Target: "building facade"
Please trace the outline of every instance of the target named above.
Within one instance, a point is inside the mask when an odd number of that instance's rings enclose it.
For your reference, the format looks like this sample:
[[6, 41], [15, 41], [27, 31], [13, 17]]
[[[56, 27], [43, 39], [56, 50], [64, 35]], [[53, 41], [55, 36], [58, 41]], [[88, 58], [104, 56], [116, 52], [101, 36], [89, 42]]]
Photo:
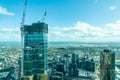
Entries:
[[22, 65], [21, 67], [22, 73], [24, 76], [28, 76], [35, 75], [44, 74], [46, 69], [47, 69], [47, 62], [48, 46], [48, 25], [43, 22], [37, 22], [39, 23], [34, 23], [31, 25], [23, 25], [25, 26], [21, 29], [22, 33], [22, 39], [23, 51], [22, 55], [23, 53], [22, 60]]
[[100, 58], [100, 80], [115, 80], [115, 52], [114, 54], [111, 50], [105, 49], [102, 53], [101, 51]]

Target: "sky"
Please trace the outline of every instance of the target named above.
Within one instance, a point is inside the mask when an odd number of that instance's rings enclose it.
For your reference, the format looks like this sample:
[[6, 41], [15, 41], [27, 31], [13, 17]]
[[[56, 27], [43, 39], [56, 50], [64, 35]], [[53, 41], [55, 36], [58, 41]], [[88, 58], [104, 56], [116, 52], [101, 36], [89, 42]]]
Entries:
[[[93, 41], [91, 42], [98, 41], [114, 41], [112, 42], [120, 41], [120, 4], [119, 6], [120, 0], [28, 0], [27, 10], [26, 11], [25, 24], [31, 25], [34, 22], [41, 21], [44, 15], [45, 10], [47, 13], [46, 18], [45, 16], [45, 21], [49, 26], [48, 41], [78, 41], [76, 42], [85, 41]], [[22, 16], [24, 4], [24, 0], [0, 0], [0, 41], [19, 41], [21, 40], [20, 33], [20, 29], [19, 31], [21, 20], [22, 20]]]

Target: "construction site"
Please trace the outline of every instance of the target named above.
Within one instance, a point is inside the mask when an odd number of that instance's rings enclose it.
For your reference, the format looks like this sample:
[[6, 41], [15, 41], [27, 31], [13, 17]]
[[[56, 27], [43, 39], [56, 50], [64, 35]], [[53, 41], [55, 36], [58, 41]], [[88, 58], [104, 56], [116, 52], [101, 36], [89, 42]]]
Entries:
[[[27, 3], [27, 0], [25, 0], [25, 4], [24, 7], [22, 20], [21, 25], [21, 33], [22, 43], [21, 41], [22, 47], [21, 66], [21, 80], [59, 80], [95, 80], [95, 63], [93, 59], [89, 60], [88, 56], [82, 57], [84, 58], [79, 58], [79, 55], [77, 55], [73, 53], [72, 55], [67, 55], [70, 53], [66, 53], [62, 56], [57, 59], [58, 58], [53, 58], [53, 60], [49, 61], [48, 60], [48, 39], [48, 25], [44, 22], [46, 15], [46, 10], [45, 12], [42, 21], [40, 21], [31, 25], [25, 25], [25, 19]], [[115, 80], [115, 54], [113, 53], [109, 50], [104, 50], [100, 55], [100, 80]], [[85, 76], [79, 75], [82, 73], [80, 72], [85, 73]], [[49, 62], [49, 66], [48, 64]]]
[[115, 80], [115, 53], [110, 50], [111, 49], [105, 49], [101, 50], [100, 55], [100, 64], [99, 62], [100, 69], [99, 78], [100, 79], [96, 78], [96, 64], [95, 59], [90, 57], [87, 55], [81, 57], [81, 54], [78, 54], [74, 52], [72, 53], [66, 53], [56, 54], [48, 57], [48, 31], [49, 33], [48, 27], [49, 25], [45, 23], [46, 14], [46, 10], [44, 13], [42, 20], [34, 23], [28, 24], [26, 26], [25, 21], [26, 11], [28, 3], [29, 0], [25, 0], [22, 18], [20, 30], [21, 30], [21, 52], [18, 62], [19, 60], [18, 74], [16, 79], [14, 76], [13, 76], [15, 72], [15, 67], [12, 67], [6, 70], [2, 70], [8, 74], [4, 77], [0, 79], [1, 80]]

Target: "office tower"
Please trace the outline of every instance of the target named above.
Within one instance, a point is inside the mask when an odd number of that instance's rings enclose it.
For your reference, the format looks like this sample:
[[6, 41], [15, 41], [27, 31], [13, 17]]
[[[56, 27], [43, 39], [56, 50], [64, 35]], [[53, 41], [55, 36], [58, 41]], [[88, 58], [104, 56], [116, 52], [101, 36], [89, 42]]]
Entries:
[[22, 38], [23, 51], [22, 62], [22, 69], [21, 69], [23, 77], [24, 76], [32, 76], [32, 75], [34, 76], [34, 80], [41, 80], [39, 79], [41, 74], [44, 74], [47, 68], [47, 61], [48, 45], [48, 25], [43, 22], [36, 22], [38, 23], [34, 23], [31, 25], [25, 25], [23, 26], [25, 27], [21, 28]]
[[106, 49], [100, 54], [100, 80], [115, 80], [115, 54], [111, 52], [113, 51]]

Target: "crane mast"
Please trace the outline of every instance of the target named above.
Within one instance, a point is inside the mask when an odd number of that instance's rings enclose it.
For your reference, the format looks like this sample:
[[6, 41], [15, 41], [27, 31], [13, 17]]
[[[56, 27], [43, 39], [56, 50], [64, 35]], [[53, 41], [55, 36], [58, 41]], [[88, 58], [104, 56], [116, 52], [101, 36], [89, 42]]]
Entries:
[[25, 22], [26, 11], [27, 5], [27, 0], [25, 0], [25, 2], [23, 12], [22, 18], [21, 27], [23, 27]]
[[45, 11], [43, 17], [41, 21], [44, 22], [46, 15], [47, 15], [47, 11]]
[[22, 50], [21, 59], [21, 68], [20, 72], [21, 70], [21, 75], [23, 75], [23, 67], [24, 55], [23, 48], [24, 50], [23, 40], [24, 28], [25, 19], [26, 13], [27, 4], [27, 0], [25, 0], [23, 12], [21, 24], [21, 29], [20, 27], [21, 33], [21, 46]]

